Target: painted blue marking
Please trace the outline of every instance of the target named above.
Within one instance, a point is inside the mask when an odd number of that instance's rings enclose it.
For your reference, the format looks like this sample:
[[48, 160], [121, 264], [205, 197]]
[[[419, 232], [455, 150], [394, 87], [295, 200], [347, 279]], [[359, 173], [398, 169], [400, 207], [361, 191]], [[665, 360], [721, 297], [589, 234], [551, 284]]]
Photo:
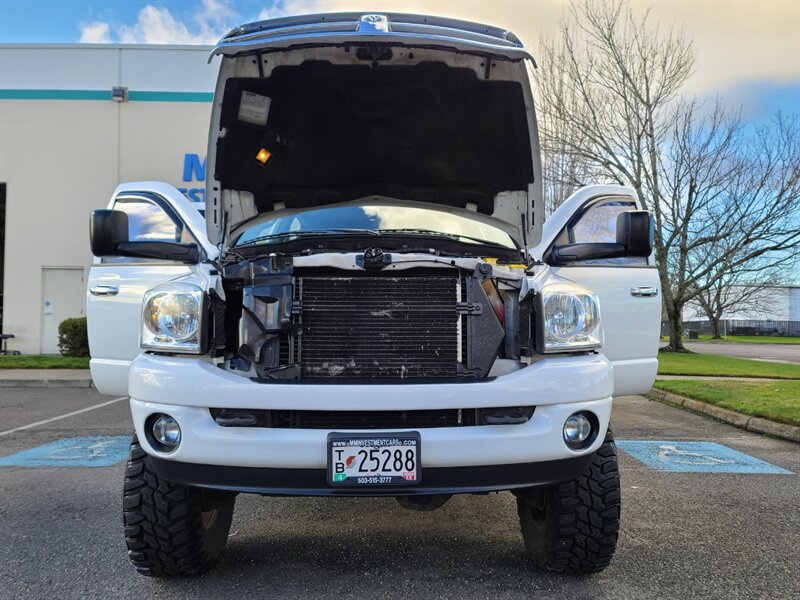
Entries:
[[657, 470], [676, 472], [723, 473], [791, 474], [791, 472], [718, 443], [706, 442], [622, 440], [617, 440], [616, 444], [619, 448], [646, 465]]
[[66, 438], [0, 458], [0, 467], [103, 467], [112, 465], [125, 459], [127, 456], [131, 438], [127, 436], [92, 436], [84, 437]]

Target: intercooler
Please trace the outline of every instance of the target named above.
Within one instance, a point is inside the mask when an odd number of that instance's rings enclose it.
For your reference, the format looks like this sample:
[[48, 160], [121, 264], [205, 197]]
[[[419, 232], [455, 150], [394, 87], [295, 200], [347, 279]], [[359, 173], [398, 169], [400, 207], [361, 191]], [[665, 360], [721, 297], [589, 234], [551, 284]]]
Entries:
[[295, 296], [302, 306], [300, 327], [301, 335], [297, 336], [295, 360], [299, 360], [302, 378], [440, 378], [457, 376], [462, 336], [457, 304], [462, 300], [458, 272], [443, 269], [422, 272], [341, 274], [343, 271], [295, 274]]

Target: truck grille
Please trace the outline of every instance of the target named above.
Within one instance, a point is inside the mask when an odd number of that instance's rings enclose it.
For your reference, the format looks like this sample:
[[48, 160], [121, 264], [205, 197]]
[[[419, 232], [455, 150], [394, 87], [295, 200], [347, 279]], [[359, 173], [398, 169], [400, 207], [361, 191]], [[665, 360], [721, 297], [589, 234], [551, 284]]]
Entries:
[[521, 424], [530, 420], [534, 412], [534, 406], [521, 407], [456, 409], [422, 410], [368, 411], [327, 411], [211, 408], [210, 413], [218, 425], [225, 427], [247, 427], [293, 429], [350, 429], [355, 430], [463, 427], [496, 424], [491, 421], [491, 415], [513, 414], [516, 418], [513, 424]]
[[303, 274], [297, 278], [301, 306], [301, 334], [298, 348], [302, 378], [421, 378], [456, 377], [459, 357], [459, 320], [456, 308], [459, 293], [458, 274], [443, 269], [438, 273], [368, 274]]

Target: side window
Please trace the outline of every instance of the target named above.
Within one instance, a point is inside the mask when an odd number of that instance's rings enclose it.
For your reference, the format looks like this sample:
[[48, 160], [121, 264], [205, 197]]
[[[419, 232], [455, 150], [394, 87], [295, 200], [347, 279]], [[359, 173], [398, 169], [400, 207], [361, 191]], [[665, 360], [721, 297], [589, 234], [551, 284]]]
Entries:
[[120, 199], [115, 204], [114, 208], [124, 212], [128, 215], [129, 235], [129, 241], [136, 242], [151, 241], [180, 242], [182, 230], [183, 228], [172, 219], [163, 208], [152, 202], [146, 200], [132, 199]]
[[[567, 225], [556, 240], [555, 244], [598, 243], [612, 243], [616, 241], [616, 223], [619, 213], [637, 209], [635, 202], [624, 200], [608, 200], [593, 204], [580, 213], [576, 220]], [[619, 258], [579, 261], [573, 264], [600, 265], [623, 265], [640, 266], [647, 265], [647, 259], [643, 257], [623, 257]]]
[[[142, 198], [119, 198], [114, 205], [114, 210], [124, 211], [128, 217], [129, 242], [164, 242], [197, 243], [193, 235], [184, 226], [182, 222], [172, 216], [161, 206], [154, 201]], [[152, 262], [152, 259], [147, 259], [128, 257], [106, 257], [101, 260], [102, 263], [131, 263]]]

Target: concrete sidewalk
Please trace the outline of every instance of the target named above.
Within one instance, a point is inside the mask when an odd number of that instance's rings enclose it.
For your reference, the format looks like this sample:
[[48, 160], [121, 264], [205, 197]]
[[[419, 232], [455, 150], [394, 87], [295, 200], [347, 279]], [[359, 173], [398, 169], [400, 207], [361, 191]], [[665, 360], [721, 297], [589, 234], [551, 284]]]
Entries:
[[800, 365], [800, 345], [790, 344], [768, 344], [736, 342], [732, 343], [721, 342], [687, 341], [686, 347], [693, 352], [707, 354], [767, 361]]
[[79, 388], [88, 388], [93, 387], [90, 369], [0, 369], [0, 388], [13, 387]]

